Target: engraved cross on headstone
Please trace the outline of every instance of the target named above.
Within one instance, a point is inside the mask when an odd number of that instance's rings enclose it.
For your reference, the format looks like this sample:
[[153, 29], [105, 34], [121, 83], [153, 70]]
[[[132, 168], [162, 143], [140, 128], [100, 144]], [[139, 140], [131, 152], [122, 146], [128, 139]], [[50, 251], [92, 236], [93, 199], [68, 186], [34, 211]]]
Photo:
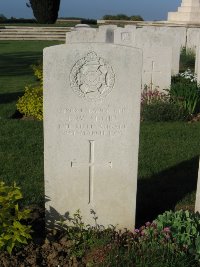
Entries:
[[94, 178], [94, 170], [95, 166], [107, 166], [111, 168], [112, 168], [112, 162], [108, 162], [107, 164], [96, 164], [95, 161], [94, 153], [95, 147], [95, 141], [93, 140], [89, 140], [89, 163], [77, 163], [76, 161], [72, 161], [71, 163], [71, 167], [88, 166], [89, 168], [89, 193], [88, 204], [91, 204], [93, 201], [93, 192], [94, 184], [93, 186]]
[[154, 73], [161, 73], [161, 71], [156, 71], [155, 68], [155, 63], [153, 60], [151, 63], [151, 70], [149, 71], [144, 70], [144, 73], [150, 73], [151, 77], [150, 84], [150, 89], [152, 90], [153, 89], [154, 79]]

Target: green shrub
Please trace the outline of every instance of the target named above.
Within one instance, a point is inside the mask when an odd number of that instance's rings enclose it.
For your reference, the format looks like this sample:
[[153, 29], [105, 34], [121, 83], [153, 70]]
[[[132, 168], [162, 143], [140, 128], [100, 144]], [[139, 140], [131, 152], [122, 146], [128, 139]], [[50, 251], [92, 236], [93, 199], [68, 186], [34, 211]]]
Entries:
[[200, 108], [200, 89], [195, 82], [190, 82], [183, 80], [185, 81], [176, 82], [171, 84], [170, 90], [168, 90], [170, 97], [171, 101], [172, 101], [178, 105], [178, 106], [186, 111], [189, 116], [199, 112]]
[[194, 71], [195, 63], [195, 52], [191, 49], [186, 49], [186, 47], [182, 47], [180, 55], [180, 72], [182, 72], [189, 68]]
[[38, 65], [32, 65], [32, 68], [34, 72], [34, 74], [40, 82], [42, 85], [43, 83], [43, 66], [42, 62], [39, 62]]
[[163, 214], [158, 216], [158, 217], [155, 221], [159, 230], [163, 229], [167, 227], [169, 230], [175, 243], [179, 245], [182, 248], [186, 250], [191, 254], [195, 256], [196, 259], [200, 261], [200, 214], [198, 213], [193, 213], [189, 211], [186, 211], [180, 210], [175, 212], [171, 211], [167, 211]]
[[93, 216], [93, 218], [95, 222], [95, 226], [85, 225], [85, 224], [82, 219], [82, 217], [79, 210], [77, 210], [77, 212], [69, 219], [69, 223], [65, 221], [61, 222], [58, 222], [58, 223], [64, 231], [64, 235], [70, 244], [71, 244], [69, 248], [69, 254], [71, 258], [79, 259], [83, 258], [88, 250], [92, 250], [94, 248], [101, 247], [105, 246], [110, 243], [114, 234], [115, 233], [113, 228], [109, 228], [105, 229], [104, 227], [97, 224], [97, 220], [96, 213], [92, 210], [90, 211]]
[[36, 119], [41, 120], [43, 119], [43, 67], [42, 63], [37, 64], [39, 65], [32, 65], [32, 68], [34, 72], [34, 74], [39, 82], [39, 86], [26, 86], [24, 95], [18, 99], [16, 106], [18, 111], [28, 117], [32, 117]]
[[24, 95], [20, 98], [19, 99], [16, 105], [18, 111], [28, 117], [32, 117], [38, 119], [38, 120], [42, 120], [43, 118], [43, 90], [42, 86], [34, 87], [28, 87], [28, 85], [25, 89], [25, 91]]
[[148, 104], [144, 104], [141, 109], [141, 117], [143, 121], [152, 121], [156, 122], [167, 121], [182, 121], [187, 120], [187, 113], [178, 105], [173, 103], [167, 102], [154, 102], [156, 103]]
[[153, 223], [147, 222], [146, 225], [141, 227], [133, 232], [127, 230], [123, 231], [118, 231], [113, 227], [104, 228], [104, 227], [97, 224], [97, 217], [95, 212], [91, 210], [91, 213], [95, 222], [94, 226], [86, 225], [83, 222], [79, 210], [74, 214], [72, 218], [68, 218], [69, 223], [64, 222], [60, 222], [60, 226], [64, 229], [64, 235], [69, 245], [68, 249], [71, 260], [75, 262], [81, 262], [88, 266], [131, 266], [142, 267], [146, 266], [163, 267], [192, 267], [196, 267], [197, 262], [192, 255], [188, 253], [188, 249], [182, 246], [173, 238], [172, 233], [169, 227], [159, 226], [154, 222]]
[[22, 195], [19, 187], [14, 184], [13, 186], [5, 186], [4, 182], [0, 182], [0, 249], [3, 250], [5, 249], [11, 254], [14, 247], [19, 247], [23, 244], [27, 244], [27, 240], [31, 238], [30, 233], [32, 228], [21, 223], [22, 220], [28, 219], [30, 214], [30, 210], [26, 209], [22, 211], [19, 210], [18, 202], [22, 197]]
[[180, 249], [180, 248], [172, 238], [171, 231], [167, 228], [158, 229], [157, 225], [154, 223], [147, 222], [145, 226], [140, 227], [140, 229], [135, 229], [135, 233], [127, 232], [120, 234], [119, 232], [112, 244], [112, 249], [108, 253], [106, 261], [107, 261], [108, 265], [101, 265], [104, 266], [129, 266], [144, 267], [148, 266], [159, 267], [184, 267], [188, 267], [197, 266], [194, 258], [185, 251]]

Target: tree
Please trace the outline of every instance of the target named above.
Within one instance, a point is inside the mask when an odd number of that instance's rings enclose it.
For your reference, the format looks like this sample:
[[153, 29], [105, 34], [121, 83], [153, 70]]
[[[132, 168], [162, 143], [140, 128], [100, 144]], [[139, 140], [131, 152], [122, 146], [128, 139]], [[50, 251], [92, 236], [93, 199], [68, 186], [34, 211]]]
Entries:
[[38, 22], [38, 23], [45, 24], [51, 24], [55, 23], [58, 17], [58, 13], [60, 5], [60, 0], [29, 0], [30, 4], [31, 5], [27, 4], [27, 6], [32, 8], [34, 16]]

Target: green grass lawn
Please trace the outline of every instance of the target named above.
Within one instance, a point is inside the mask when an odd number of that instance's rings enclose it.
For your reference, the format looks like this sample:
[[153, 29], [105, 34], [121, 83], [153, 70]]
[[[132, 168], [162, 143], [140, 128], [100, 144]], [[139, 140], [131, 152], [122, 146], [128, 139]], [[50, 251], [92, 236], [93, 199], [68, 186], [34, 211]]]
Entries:
[[[42, 123], [37, 121], [18, 120], [10, 118], [15, 110], [15, 105], [18, 98], [23, 92], [25, 85], [34, 82], [34, 79], [30, 65], [36, 63], [41, 57], [43, 48], [50, 45], [56, 44], [59, 42], [35, 41], [1, 41], [0, 44], [0, 179], [5, 181], [11, 184], [14, 180], [21, 187], [24, 195], [24, 199], [23, 204], [35, 204], [42, 205], [44, 201], [43, 146], [43, 134]], [[152, 220], [156, 215], [168, 209], [172, 209], [183, 206], [193, 208], [195, 199], [195, 195], [198, 167], [198, 157], [200, 153], [200, 123], [194, 123], [176, 122], [174, 123], [142, 123], [140, 134], [139, 173], [137, 204], [137, 217], [138, 225], [148, 220]]]

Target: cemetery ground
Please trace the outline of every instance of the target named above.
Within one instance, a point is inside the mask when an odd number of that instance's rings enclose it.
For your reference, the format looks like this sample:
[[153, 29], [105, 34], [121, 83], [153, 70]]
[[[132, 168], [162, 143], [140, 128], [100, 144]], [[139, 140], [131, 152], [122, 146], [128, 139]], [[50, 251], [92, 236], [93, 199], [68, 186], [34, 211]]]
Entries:
[[[54, 242], [50, 241], [43, 243], [44, 235], [44, 184], [43, 161], [43, 126], [41, 121], [21, 119], [15, 114], [16, 108], [16, 102], [23, 93], [25, 86], [36, 82], [30, 66], [42, 58], [42, 49], [47, 46], [58, 44], [58, 42], [36, 41], [0, 41], [0, 180], [10, 185], [15, 181], [22, 191], [23, 197], [20, 207], [28, 207], [34, 211], [30, 222], [33, 226], [33, 242], [24, 248], [14, 252], [12, 256], [5, 252], [0, 252], [0, 266], [57, 266], [62, 262], [61, 266], [78, 266], [76, 262], [69, 259], [69, 245], [63, 237], [58, 241], [53, 237]], [[187, 209], [194, 211], [195, 196], [200, 149], [200, 122], [191, 123], [185, 122], [142, 122], [140, 129], [139, 163], [138, 178], [137, 205], [136, 226], [140, 227], [146, 222], [154, 220], [158, 215], [168, 210]], [[100, 265], [110, 247], [105, 247], [89, 253], [79, 265], [84, 267], [87, 261], [95, 258]], [[187, 259], [177, 259], [176, 265], [161, 265], [164, 266], [199, 266], [197, 265], [186, 265]], [[162, 266], [158, 265], [131, 265], [123, 259], [125, 265], [121, 264], [115, 266]], [[81, 248], [76, 254], [84, 255]], [[73, 233], [75, 239], [77, 234]], [[146, 263], [150, 264], [146, 258]]]

